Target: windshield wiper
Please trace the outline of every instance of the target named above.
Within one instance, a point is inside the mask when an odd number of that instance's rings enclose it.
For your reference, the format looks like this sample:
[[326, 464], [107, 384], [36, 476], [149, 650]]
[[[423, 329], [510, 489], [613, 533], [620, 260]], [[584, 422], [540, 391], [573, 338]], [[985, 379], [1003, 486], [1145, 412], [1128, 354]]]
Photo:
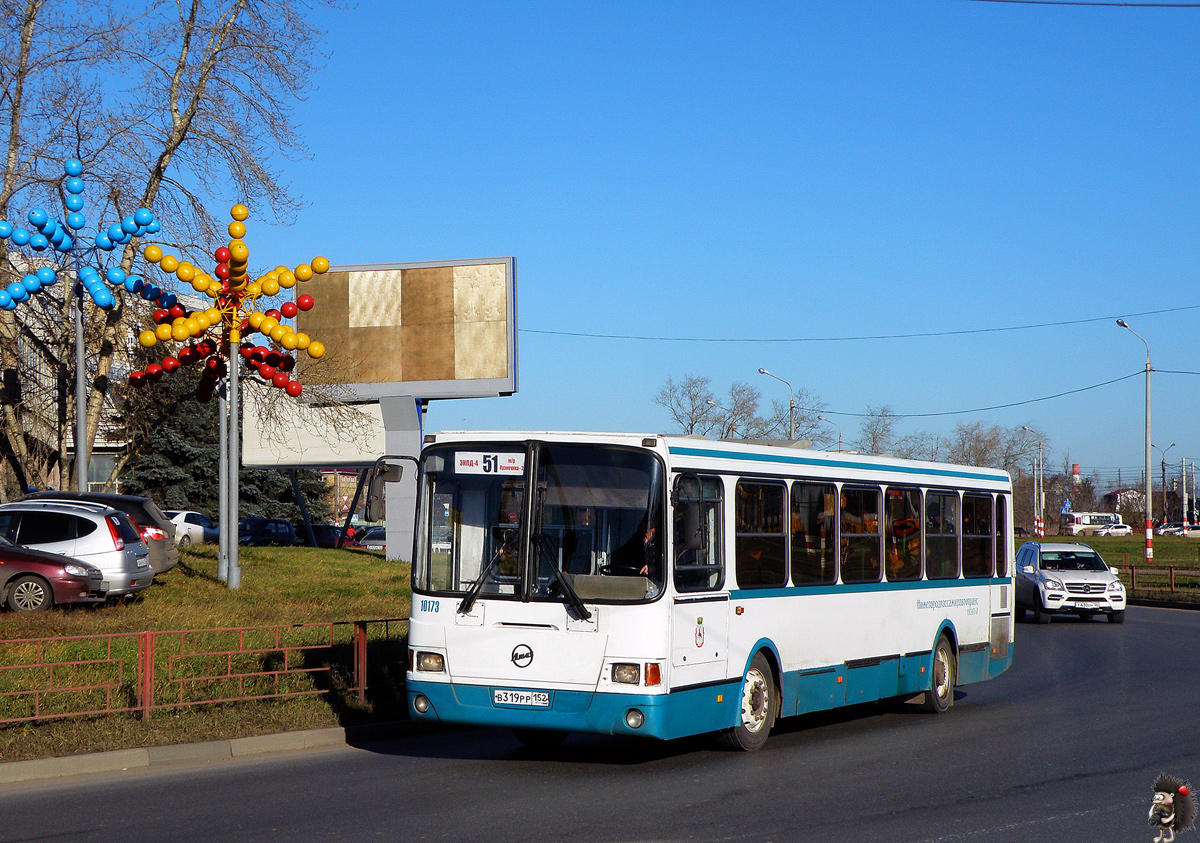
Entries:
[[[575, 591], [570, 583], [554, 563], [558, 560], [551, 557], [549, 567], [556, 580], [559, 584], [563, 594], [569, 606], [573, 608], [582, 620], [589, 620], [593, 614], [587, 609], [582, 600]], [[545, 550], [550, 544], [543, 533], [534, 534], [534, 540], [538, 547], [539, 564], [542, 559]]]
[[466, 592], [463, 599], [459, 604], [457, 612], [461, 614], [468, 614], [479, 595], [486, 580], [496, 566], [502, 555], [509, 546], [508, 536], [500, 545], [477, 579]]

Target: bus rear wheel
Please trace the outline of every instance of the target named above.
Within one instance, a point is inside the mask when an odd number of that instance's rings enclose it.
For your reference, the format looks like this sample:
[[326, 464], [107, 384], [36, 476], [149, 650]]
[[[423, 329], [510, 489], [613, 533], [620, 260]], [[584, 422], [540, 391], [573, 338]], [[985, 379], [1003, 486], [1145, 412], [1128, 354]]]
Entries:
[[755, 654], [745, 674], [740, 695], [739, 725], [723, 733], [719, 739], [726, 748], [741, 751], [752, 751], [761, 748], [765, 743], [774, 724], [779, 702], [778, 691], [772, 670], [766, 658], [760, 652]]
[[926, 692], [922, 706], [925, 711], [932, 713], [945, 713], [952, 705], [957, 671], [956, 658], [952, 647], [946, 637], [942, 635], [933, 654], [931, 688]]

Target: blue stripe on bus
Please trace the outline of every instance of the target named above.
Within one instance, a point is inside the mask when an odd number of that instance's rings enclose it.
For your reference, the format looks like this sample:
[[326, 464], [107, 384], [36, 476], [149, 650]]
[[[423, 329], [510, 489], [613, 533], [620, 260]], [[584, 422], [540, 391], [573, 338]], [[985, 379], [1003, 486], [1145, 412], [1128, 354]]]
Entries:
[[899, 591], [941, 589], [959, 587], [980, 587], [990, 585], [1011, 585], [1013, 581], [1009, 578], [971, 578], [967, 579], [923, 580], [903, 582], [876, 582], [856, 584], [817, 584], [798, 586], [731, 590], [730, 600], [751, 599], [807, 595], [863, 593], [879, 591]]
[[773, 463], [784, 465], [796, 465], [843, 469], [858, 469], [878, 472], [960, 478], [1006, 483], [1008, 476], [1002, 473], [984, 473], [917, 466], [893, 465], [780, 454], [745, 453], [686, 447], [670, 447], [669, 452], [673, 455]]

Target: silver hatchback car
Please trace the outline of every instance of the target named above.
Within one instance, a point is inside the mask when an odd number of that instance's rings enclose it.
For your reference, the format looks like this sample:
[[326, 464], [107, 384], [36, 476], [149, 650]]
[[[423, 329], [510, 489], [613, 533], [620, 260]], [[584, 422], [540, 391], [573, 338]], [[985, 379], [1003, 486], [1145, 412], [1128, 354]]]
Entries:
[[0, 535], [14, 544], [74, 558], [99, 568], [103, 572], [105, 586], [109, 597], [135, 594], [150, 586], [154, 575], [149, 562], [149, 552], [128, 515], [105, 505], [81, 501], [76, 502], [21, 500], [0, 505]]
[[1087, 618], [1102, 613], [1113, 623], [1123, 623], [1126, 606], [1126, 591], [1114, 568], [1110, 568], [1093, 548], [1085, 544], [1026, 542], [1018, 551], [1016, 558], [1016, 610], [1018, 618], [1022, 618], [1027, 610], [1033, 610], [1037, 623], [1048, 623], [1054, 613], [1073, 613]]

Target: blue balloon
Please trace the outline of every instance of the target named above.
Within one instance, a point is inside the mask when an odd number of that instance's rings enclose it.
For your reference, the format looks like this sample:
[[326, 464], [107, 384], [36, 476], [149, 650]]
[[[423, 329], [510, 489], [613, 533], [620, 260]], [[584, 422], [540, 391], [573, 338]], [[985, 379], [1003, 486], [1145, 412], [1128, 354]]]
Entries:
[[96, 246], [106, 251], [112, 251], [114, 247], [113, 243], [105, 232], [102, 231], [96, 234], [95, 241]]
[[157, 299], [161, 292], [157, 286], [152, 283], [147, 283], [142, 288], [140, 292], [141, 297], [146, 300]]
[[46, 225], [50, 218], [48, 212], [40, 208], [34, 208], [28, 214], [28, 221], [36, 228], [40, 230]]
[[36, 275], [44, 286], [49, 286], [57, 283], [57, 273], [52, 267], [42, 267], [37, 270]]
[[108, 282], [113, 285], [119, 285], [123, 284], [126, 278], [126, 273], [119, 267], [113, 267], [108, 269], [105, 276]]
[[146, 231], [151, 234], [159, 232], [161, 229], [161, 223], [156, 217], [153, 221], [146, 226]]
[[0, 289], [0, 308], [7, 310], [11, 309], [10, 305], [14, 305], [11, 295], [5, 290]]
[[130, 215], [120, 222], [121, 228], [127, 233], [132, 234], [136, 231], [139, 225], [134, 216]]
[[84, 214], [78, 211], [75, 211], [68, 214], [66, 222], [68, 227], [74, 230], [78, 230], [86, 225], [86, 218]]
[[178, 302], [178, 298], [174, 292], [168, 292], [160, 296], [159, 303], [163, 308], [168, 309], [174, 307]]
[[83, 197], [75, 195], [68, 195], [65, 201], [65, 205], [69, 211], [81, 211], [85, 203]]
[[122, 231], [122, 235], [115, 241], [122, 245], [126, 244], [130, 242], [132, 238], [132, 234], [123, 230]]
[[0, 222], [0, 239], [6, 239], [12, 235], [14, 229], [12, 224], [6, 220]]
[[131, 293], [139, 293], [145, 283], [141, 277], [134, 275], [130, 275], [125, 279], [124, 286], [127, 291]]
[[104, 309], [109, 309], [114, 305], [115, 300], [110, 291], [104, 288], [100, 288], [90, 292], [96, 305]]
[[63, 238], [62, 242], [55, 246], [59, 252], [67, 252], [72, 248], [74, 241], [68, 234]]
[[118, 223], [110, 226], [106, 231], [109, 240], [113, 242], [118, 242], [124, 233], [122, 226]]
[[52, 240], [55, 233], [61, 229], [59, 222], [53, 218], [49, 218], [40, 228], [42, 234]]
[[37, 251], [43, 251], [49, 246], [49, 242], [47, 238], [40, 233], [36, 233], [30, 236], [30, 244], [33, 249]]
[[155, 217], [152, 211], [147, 208], [141, 208], [134, 213], [134, 218], [139, 226], [148, 226], [154, 221]]
[[77, 176], [70, 176], [65, 181], [65, 188], [69, 194], [77, 195], [82, 193], [84, 189], [84, 183], [82, 179]]
[[77, 277], [82, 281], [99, 278], [99, 274], [95, 267], [88, 265], [80, 267], [77, 273]]
[[53, 234], [46, 236], [52, 246], [57, 247], [61, 244], [63, 240], [67, 235], [63, 228], [56, 228]]
[[83, 171], [83, 163], [78, 159], [72, 158], [64, 162], [64, 171], [67, 176], [80, 176]]
[[13, 230], [11, 235], [11, 239], [13, 243], [19, 246], [24, 246], [30, 243], [31, 237], [30, 233], [22, 228], [18, 227]]
[[7, 292], [14, 301], [21, 302], [29, 298], [29, 292], [21, 282], [15, 281], [8, 285]]
[[33, 294], [40, 292], [42, 288], [42, 283], [38, 276], [30, 273], [22, 278], [21, 283], [28, 292], [28, 293]]

